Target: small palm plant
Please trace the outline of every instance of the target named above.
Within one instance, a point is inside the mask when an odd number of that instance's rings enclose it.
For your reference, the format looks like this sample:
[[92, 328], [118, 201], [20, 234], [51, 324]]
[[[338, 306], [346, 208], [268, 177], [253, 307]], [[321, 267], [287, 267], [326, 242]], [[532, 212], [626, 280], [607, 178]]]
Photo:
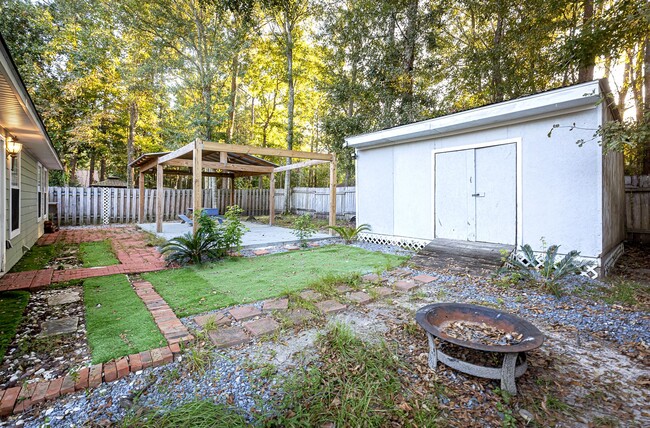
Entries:
[[363, 232], [372, 230], [369, 224], [362, 224], [357, 227], [347, 226], [329, 226], [329, 228], [333, 230], [344, 240], [346, 244], [350, 244], [358, 239], [358, 235]]
[[177, 263], [183, 265], [188, 263], [201, 264], [205, 261], [209, 261], [218, 259], [224, 256], [226, 251], [223, 241], [223, 232], [210, 217], [201, 213], [195, 213], [195, 219], [199, 224], [197, 231], [193, 233], [189, 232], [179, 237], [174, 238], [170, 240], [162, 246], [162, 253], [166, 255], [166, 260], [170, 263]]
[[528, 243], [520, 247], [521, 252], [527, 264], [516, 258], [511, 259], [500, 272], [516, 272], [524, 279], [540, 282], [543, 288], [558, 297], [562, 292], [560, 281], [573, 274], [579, 274], [586, 268], [594, 264], [590, 261], [582, 261], [578, 259], [580, 252], [573, 250], [567, 253], [563, 258], [558, 261], [558, 257], [559, 245], [552, 245], [548, 247], [542, 261], [538, 261], [532, 248]]

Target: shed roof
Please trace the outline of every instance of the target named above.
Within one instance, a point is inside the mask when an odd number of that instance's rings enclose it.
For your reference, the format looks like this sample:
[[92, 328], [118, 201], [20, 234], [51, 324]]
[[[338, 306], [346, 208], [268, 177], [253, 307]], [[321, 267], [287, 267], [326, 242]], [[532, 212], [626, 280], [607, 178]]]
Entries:
[[[501, 126], [505, 123], [514, 123], [529, 120], [537, 117], [553, 115], [568, 111], [578, 111], [596, 107], [602, 100], [604, 94], [610, 93], [606, 79], [601, 79], [536, 94], [472, 109], [439, 117], [383, 130], [352, 136], [345, 139], [346, 145], [358, 149], [365, 149], [441, 137], [448, 135], [469, 132], [476, 129], [485, 129]], [[614, 108], [613, 113], [614, 117], [618, 117], [617, 113]], [[612, 108], [611, 103], [606, 106]]]
[[119, 177], [114, 176], [110, 176], [106, 179], [92, 184], [91, 187], [102, 187], [121, 188], [125, 188], [127, 187], [127, 183], [119, 178]]

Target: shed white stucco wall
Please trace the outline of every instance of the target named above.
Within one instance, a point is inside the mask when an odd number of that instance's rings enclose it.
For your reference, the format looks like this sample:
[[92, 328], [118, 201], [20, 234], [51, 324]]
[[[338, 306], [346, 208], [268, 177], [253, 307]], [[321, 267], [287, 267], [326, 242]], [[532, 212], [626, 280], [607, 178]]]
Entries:
[[[441, 149], [461, 149], [493, 142], [497, 144], [519, 142], [518, 193], [517, 244], [528, 243], [538, 250], [542, 250], [542, 239], [547, 244], [560, 244], [565, 252], [576, 248], [588, 257], [599, 257], [603, 248], [603, 236], [602, 151], [597, 141], [589, 141], [581, 147], [575, 142], [579, 139], [590, 140], [601, 121], [601, 110], [595, 105], [583, 111], [565, 111], [551, 117], [540, 118], [437, 138], [374, 148], [357, 149], [357, 222], [371, 224], [373, 234], [432, 240], [435, 236], [433, 205], [434, 200], [432, 154]], [[553, 130], [551, 138], [546, 137], [555, 123], [563, 126]]]

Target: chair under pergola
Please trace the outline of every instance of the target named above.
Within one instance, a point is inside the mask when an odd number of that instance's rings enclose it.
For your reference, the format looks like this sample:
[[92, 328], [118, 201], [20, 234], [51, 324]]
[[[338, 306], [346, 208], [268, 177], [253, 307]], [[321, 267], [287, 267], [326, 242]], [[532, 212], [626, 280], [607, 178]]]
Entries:
[[[336, 221], [336, 154], [308, 152], [220, 143], [197, 140], [171, 152], [145, 153], [129, 165], [139, 169], [139, 193], [144, 196], [145, 188], [144, 174], [156, 173], [156, 232], [163, 233], [163, 210], [164, 196], [163, 181], [164, 175], [192, 175], [193, 207], [195, 211], [202, 209], [203, 177], [219, 177], [229, 179], [231, 191], [231, 206], [233, 202], [235, 178], [268, 175], [270, 179], [269, 206], [269, 224], [274, 225], [275, 205], [275, 173], [329, 163], [329, 185], [330, 189], [329, 204], [329, 225], [334, 226]], [[308, 159], [303, 161], [282, 166], [276, 165], [254, 155], [277, 156], [295, 159]], [[139, 220], [143, 223], [145, 215], [145, 197], [139, 197]], [[194, 221], [193, 228], [195, 232], [198, 227], [198, 223]]]

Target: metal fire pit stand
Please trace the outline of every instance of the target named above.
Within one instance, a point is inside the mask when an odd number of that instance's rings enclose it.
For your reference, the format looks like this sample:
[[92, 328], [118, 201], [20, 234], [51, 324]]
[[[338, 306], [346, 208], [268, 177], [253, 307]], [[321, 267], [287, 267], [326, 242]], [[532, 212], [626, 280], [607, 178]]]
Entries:
[[[458, 371], [474, 376], [501, 381], [501, 389], [506, 391], [512, 395], [518, 394], [515, 379], [524, 374], [527, 369], [526, 357], [524, 352], [502, 353], [503, 357], [502, 367], [489, 367], [473, 364], [450, 356], [441, 351], [436, 345], [434, 336], [427, 332], [427, 336], [429, 344], [429, 351], [428, 364], [431, 369], [436, 370], [438, 361]], [[519, 354], [522, 358], [521, 364], [516, 365]]]

